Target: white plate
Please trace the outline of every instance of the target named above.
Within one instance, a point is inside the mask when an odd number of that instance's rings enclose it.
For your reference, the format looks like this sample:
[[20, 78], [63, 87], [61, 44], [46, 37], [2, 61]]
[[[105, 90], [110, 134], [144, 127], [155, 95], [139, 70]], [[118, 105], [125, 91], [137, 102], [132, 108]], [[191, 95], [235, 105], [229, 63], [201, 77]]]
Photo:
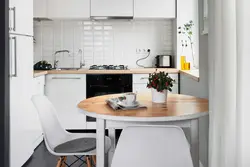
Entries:
[[132, 104], [127, 105], [125, 102], [126, 101], [118, 101], [120, 102], [116, 103], [122, 107], [127, 108], [134, 108], [139, 106], [139, 102], [137, 102], [137, 101]]

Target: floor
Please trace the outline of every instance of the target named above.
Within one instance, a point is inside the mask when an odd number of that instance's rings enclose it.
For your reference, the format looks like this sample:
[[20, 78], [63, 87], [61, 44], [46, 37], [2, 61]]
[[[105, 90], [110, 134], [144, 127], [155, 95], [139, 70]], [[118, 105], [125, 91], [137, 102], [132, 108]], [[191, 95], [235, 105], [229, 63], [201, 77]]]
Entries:
[[[24, 167], [56, 167], [57, 162], [58, 158], [57, 157], [52, 155], [48, 152], [44, 143], [43, 141], [36, 149], [32, 156], [23, 166]], [[70, 163], [76, 160], [76, 158], [74, 157], [68, 157], [67, 159], [67, 163]], [[72, 166], [72, 167], [76, 166], [76, 167], [80, 166], [81, 162], [79, 161]], [[81, 167], [85, 167], [87, 165], [83, 164], [85, 165], [81, 165]]]
[[[56, 167], [58, 157], [52, 155], [48, 152], [44, 143], [43, 141], [36, 149], [32, 156], [22, 167]], [[67, 130], [68, 132], [73, 133], [96, 133], [96, 131], [94, 130]], [[86, 165], [87, 164], [82, 165], [81, 161], [79, 161], [72, 166], [73, 167], [85, 167]], [[67, 159], [67, 163], [69, 164], [75, 161], [77, 159], [74, 157], [68, 157]], [[121, 130], [117, 129], [119, 130], [116, 130], [116, 142], [117, 142], [121, 133]], [[108, 135], [108, 131], [106, 129], [106, 135]]]

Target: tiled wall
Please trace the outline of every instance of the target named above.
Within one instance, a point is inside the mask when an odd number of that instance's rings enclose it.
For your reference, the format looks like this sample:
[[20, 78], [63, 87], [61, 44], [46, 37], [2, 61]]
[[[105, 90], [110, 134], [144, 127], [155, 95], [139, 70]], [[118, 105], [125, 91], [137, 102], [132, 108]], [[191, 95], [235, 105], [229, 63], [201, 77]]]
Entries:
[[100, 22], [84, 21], [42, 21], [34, 23], [35, 39], [34, 48], [34, 61], [46, 60], [53, 65], [54, 56], [54, 52], [58, 50], [66, 49], [71, 51], [71, 55], [65, 54], [58, 54], [56, 58], [59, 62], [59, 67], [79, 67], [81, 57], [78, 53], [79, 49], [83, 50], [86, 67], [95, 64], [99, 65], [104, 64], [112, 64], [116, 65], [123, 64], [127, 65], [131, 68], [137, 68], [136, 60], [147, 55], [145, 54], [138, 54], [135, 50], [151, 48], [151, 56], [139, 63], [145, 66], [152, 66], [154, 63], [154, 57], [158, 54], [169, 54], [173, 55], [173, 20], [142, 21], [132, 21], [104, 21]]

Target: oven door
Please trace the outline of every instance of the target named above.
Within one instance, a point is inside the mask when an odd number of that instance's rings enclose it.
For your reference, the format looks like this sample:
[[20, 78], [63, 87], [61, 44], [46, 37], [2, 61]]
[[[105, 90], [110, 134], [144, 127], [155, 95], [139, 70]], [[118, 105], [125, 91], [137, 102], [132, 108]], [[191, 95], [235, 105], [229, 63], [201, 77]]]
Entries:
[[87, 87], [87, 98], [98, 96], [110, 94], [114, 94], [128, 92], [132, 92], [132, 88], [130, 88], [130, 86], [111, 85], [89, 85], [89, 87]]
[[[88, 74], [86, 77], [87, 83], [87, 98], [104, 95], [111, 94], [123, 93], [128, 92], [132, 92], [132, 74], [100, 74], [96, 75], [92, 74]], [[96, 121], [94, 118], [88, 117], [87, 116], [87, 121], [90, 122]]]

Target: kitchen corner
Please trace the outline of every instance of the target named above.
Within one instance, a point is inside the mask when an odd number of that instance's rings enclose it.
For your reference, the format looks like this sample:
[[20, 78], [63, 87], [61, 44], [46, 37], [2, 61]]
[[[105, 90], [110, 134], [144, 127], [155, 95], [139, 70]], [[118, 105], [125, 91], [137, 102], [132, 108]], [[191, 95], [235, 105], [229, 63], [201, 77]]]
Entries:
[[199, 73], [199, 69], [195, 69], [193, 70], [180, 70], [180, 73], [186, 75], [188, 77], [189, 77], [194, 80], [198, 82], [200, 81]]

